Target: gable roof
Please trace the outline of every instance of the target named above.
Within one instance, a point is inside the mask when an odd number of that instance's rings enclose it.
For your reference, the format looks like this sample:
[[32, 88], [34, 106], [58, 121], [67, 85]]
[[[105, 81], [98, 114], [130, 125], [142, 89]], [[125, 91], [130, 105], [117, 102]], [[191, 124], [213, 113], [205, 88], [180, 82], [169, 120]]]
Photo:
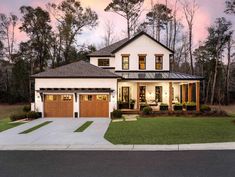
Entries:
[[87, 56], [93, 57], [100, 56], [105, 57], [109, 57], [114, 56], [112, 52], [116, 49], [121, 46], [128, 41], [128, 38], [126, 38], [124, 39], [119, 41], [111, 45], [101, 49], [90, 54]]
[[124, 39], [111, 45], [94, 52], [88, 55], [88, 56], [93, 57], [109, 57], [114, 56], [115, 53], [123, 48], [141, 36], [144, 35], [148, 37], [154, 41], [158, 44], [172, 53], [174, 53], [174, 51], [169, 48], [161, 43], [145, 32], [142, 31], [133, 37], [129, 39], [127, 38]]
[[80, 60], [81, 61], [76, 62], [66, 65], [53, 69], [50, 69], [44, 72], [38, 73], [39, 74], [32, 75], [32, 78], [119, 78], [121, 77], [109, 71], [98, 67], [84, 61]]

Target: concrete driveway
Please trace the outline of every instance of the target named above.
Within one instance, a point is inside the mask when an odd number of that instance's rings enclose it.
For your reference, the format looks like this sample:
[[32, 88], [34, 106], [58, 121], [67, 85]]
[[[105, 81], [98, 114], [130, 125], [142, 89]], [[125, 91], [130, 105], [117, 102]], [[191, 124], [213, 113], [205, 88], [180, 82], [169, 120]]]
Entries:
[[[110, 119], [86, 118], [73, 119], [59, 118], [42, 118], [44, 119], [39, 119], [19, 126], [0, 133], [0, 145], [110, 145], [111, 143], [104, 139], [104, 135], [110, 123]], [[53, 122], [30, 133], [26, 134], [18, 134], [28, 129], [29, 129], [46, 121], [51, 121]], [[73, 132], [77, 129], [87, 121], [94, 121], [84, 132]]]

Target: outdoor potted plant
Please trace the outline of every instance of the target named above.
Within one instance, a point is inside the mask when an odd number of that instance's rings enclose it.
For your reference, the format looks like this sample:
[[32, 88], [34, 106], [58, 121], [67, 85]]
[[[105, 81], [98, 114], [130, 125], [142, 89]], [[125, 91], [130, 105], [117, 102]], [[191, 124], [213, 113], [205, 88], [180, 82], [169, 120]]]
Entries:
[[134, 99], [130, 99], [130, 109], [134, 109], [135, 101]]
[[117, 103], [118, 105], [118, 109], [122, 109], [122, 101], [118, 101]]
[[176, 103], [174, 106], [174, 111], [182, 111], [183, 109], [183, 105], [180, 103]]
[[160, 106], [160, 111], [167, 111], [168, 109], [168, 104], [164, 103], [161, 103]]
[[186, 110], [189, 111], [195, 111], [196, 109], [196, 103], [194, 102], [190, 102], [186, 103]]

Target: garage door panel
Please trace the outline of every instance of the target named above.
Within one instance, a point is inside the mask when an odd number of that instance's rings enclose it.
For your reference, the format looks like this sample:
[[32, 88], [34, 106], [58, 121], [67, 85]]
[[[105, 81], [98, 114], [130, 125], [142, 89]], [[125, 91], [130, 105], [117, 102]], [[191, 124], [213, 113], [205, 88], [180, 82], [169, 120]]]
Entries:
[[73, 117], [73, 95], [47, 95], [45, 96], [44, 107], [44, 117]]
[[80, 117], [109, 117], [109, 96], [107, 95], [81, 95], [80, 98]]

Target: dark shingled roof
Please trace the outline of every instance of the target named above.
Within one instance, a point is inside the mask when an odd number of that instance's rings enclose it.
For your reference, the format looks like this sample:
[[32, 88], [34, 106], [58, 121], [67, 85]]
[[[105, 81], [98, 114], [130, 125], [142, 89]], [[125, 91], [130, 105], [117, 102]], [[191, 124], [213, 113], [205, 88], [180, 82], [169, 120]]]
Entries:
[[101, 49], [90, 54], [87, 56], [93, 57], [100, 56], [107, 57], [114, 56], [112, 53], [112, 52], [124, 44], [128, 41], [128, 38], [126, 38], [122, 40], [115, 43], [111, 45]]
[[120, 71], [116, 72], [115, 73], [120, 76], [125, 80], [202, 80], [205, 78], [198, 76], [181, 73], [175, 72], [160, 71], [152, 72], [145, 71], [145, 72], [132, 71], [130, 72], [118, 72]]
[[142, 31], [142, 32], [139, 33], [133, 37], [129, 39], [127, 38], [124, 39], [111, 45], [94, 52], [88, 55], [88, 56], [93, 57], [109, 57], [114, 56], [114, 52], [115, 54], [116, 52], [124, 47], [139, 37], [143, 35], [145, 35], [156, 42], [157, 43], [171, 52], [174, 53], [174, 51], [173, 51], [161, 43], [156, 40], [152, 37], [146, 33]]
[[91, 64], [81, 60], [77, 62], [62, 66], [54, 69], [50, 69], [44, 72], [39, 73], [32, 76], [34, 78], [119, 78], [121, 77], [107, 70], [105, 70]]

